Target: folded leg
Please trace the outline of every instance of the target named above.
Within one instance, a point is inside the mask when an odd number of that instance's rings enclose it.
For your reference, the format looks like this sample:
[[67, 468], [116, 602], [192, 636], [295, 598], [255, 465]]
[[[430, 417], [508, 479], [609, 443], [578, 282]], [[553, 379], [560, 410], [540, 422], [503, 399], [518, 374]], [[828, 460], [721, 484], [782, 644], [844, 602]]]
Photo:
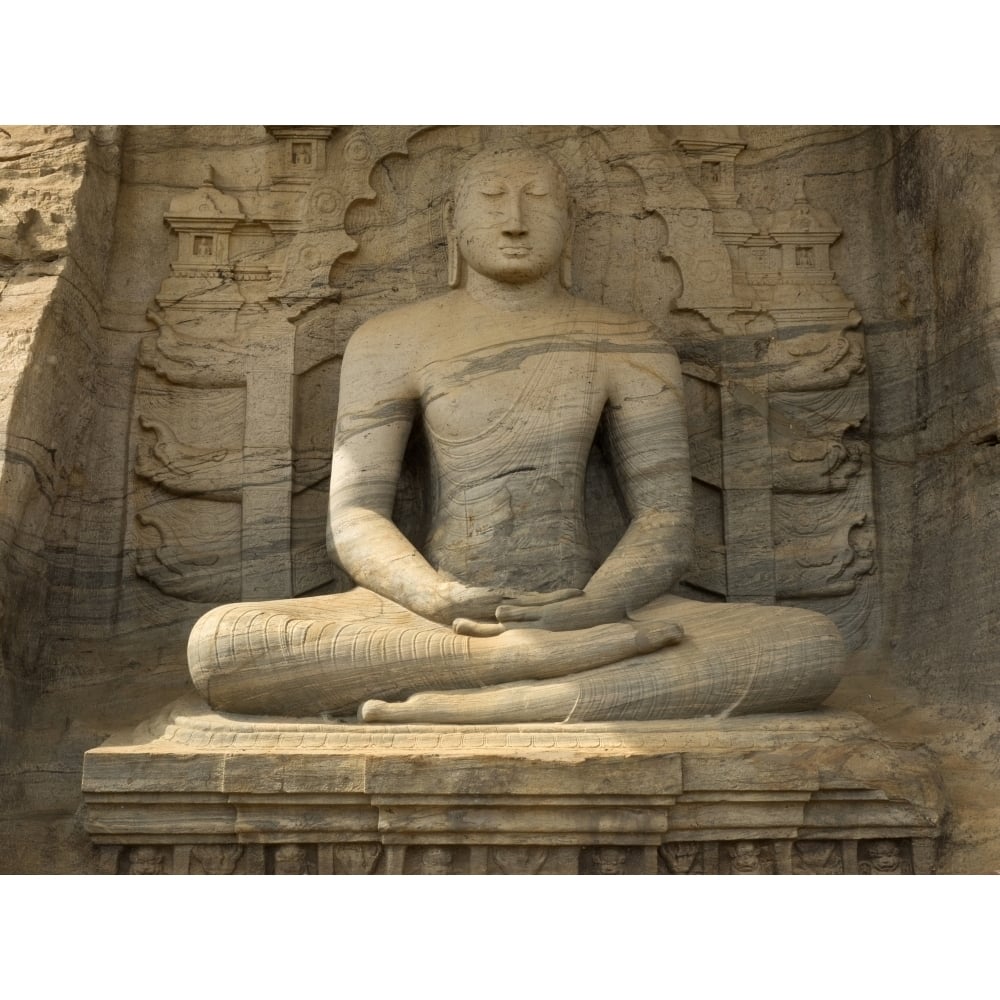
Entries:
[[562, 634], [540, 630], [514, 630], [489, 639], [459, 635], [363, 588], [348, 593], [292, 600], [221, 606], [202, 617], [191, 632], [188, 648], [189, 669], [195, 685], [213, 708], [239, 713], [305, 716], [354, 713], [364, 698], [404, 698], [414, 692], [491, 685], [532, 678], [549, 678], [617, 661], [679, 641], [682, 632], [674, 622], [658, 620], [615, 623], [578, 631], [571, 645]]
[[825, 616], [795, 608], [701, 603], [670, 597], [655, 601], [636, 615], [640, 622], [673, 621], [684, 627], [685, 639], [677, 645], [557, 679], [507, 684], [479, 690], [422, 692], [401, 703], [370, 701], [362, 705], [361, 716], [367, 721], [401, 721], [455, 723], [487, 723], [629, 721], [801, 710], [818, 707], [837, 685], [843, 665], [843, 643], [834, 625]]

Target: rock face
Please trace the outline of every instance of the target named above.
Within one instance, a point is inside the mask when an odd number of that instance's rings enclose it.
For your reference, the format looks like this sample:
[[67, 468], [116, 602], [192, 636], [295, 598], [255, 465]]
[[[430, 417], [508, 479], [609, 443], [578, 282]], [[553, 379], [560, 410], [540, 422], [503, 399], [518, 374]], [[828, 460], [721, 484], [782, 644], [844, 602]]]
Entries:
[[[441, 212], [455, 166], [497, 132], [472, 128], [260, 127], [6, 130], [0, 137], [0, 325], [3, 336], [2, 596], [5, 616], [0, 713], [7, 771], [3, 788], [6, 871], [94, 871], [98, 858], [82, 833], [79, 812], [80, 753], [189, 689], [184, 648], [192, 622], [216, 603], [343, 591], [350, 583], [325, 556], [325, 513], [340, 364], [348, 338], [366, 318], [444, 290], [449, 276]], [[953, 721], [930, 742], [982, 760], [974, 803], [961, 775], [944, 782], [957, 816], [951, 870], [995, 868], [1000, 848], [986, 833], [1000, 790], [990, 745], [996, 729], [997, 573], [989, 553], [996, 540], [1000, 382], [997, 311], [1000, 286], [995, 129], [656, 128], [513, 129], [560, 160], [576, 196], [571, 286], [576, 294], [646, 318], [664, 331], [683, 361], [694, 480], [695, 556], [682, 591], [699, 599], [775, 603], [821, 611], [835, 619], [852, 653], [853, 675], [835, 698], [840, 706], [898, 717], [912, 704]], [[421, 484], [405, 477], [396, 502], [398, 522], [414, 535], [422, 529]], [[613, 509], [613, 489], [597, 464], [588, 482], [588, 509]], [[595, 548], [611, 550], [623, 522], [605, 515], [589, 521]]]

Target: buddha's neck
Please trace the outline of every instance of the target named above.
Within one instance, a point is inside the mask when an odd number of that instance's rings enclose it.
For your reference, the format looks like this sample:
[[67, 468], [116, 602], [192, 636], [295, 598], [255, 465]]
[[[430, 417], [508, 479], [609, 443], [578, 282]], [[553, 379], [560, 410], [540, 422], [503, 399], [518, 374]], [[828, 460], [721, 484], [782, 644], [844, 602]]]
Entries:
[[484, 276], [466, 266], [466, 277], [464, 288], [468, 295], [480, 304], [500, 310], [509, 311], [517, 311], [540, 307], [560, 297], [561, 288], [558, 274], [553, 272], [546, 275], [535, 281], [516, 284], [498, 281]]

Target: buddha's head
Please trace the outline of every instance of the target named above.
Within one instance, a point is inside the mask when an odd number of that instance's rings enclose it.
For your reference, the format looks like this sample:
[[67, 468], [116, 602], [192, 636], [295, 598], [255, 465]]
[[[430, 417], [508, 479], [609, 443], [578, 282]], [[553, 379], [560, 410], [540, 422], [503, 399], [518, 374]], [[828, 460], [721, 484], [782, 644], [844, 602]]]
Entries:
[[513, 285], [536, 281], [558, 268], [563, 285], [569, 285], [569, 245], [572, 228], [567, 180], [558, 164], [543, 152], [525, 147], [508, 146], [485, 150], [472, 158], [457, 175], [453, 198], [446, 208], [449, 261], [449, 284], [456, 288], [462, 281], [460, 261], [487, 278]]

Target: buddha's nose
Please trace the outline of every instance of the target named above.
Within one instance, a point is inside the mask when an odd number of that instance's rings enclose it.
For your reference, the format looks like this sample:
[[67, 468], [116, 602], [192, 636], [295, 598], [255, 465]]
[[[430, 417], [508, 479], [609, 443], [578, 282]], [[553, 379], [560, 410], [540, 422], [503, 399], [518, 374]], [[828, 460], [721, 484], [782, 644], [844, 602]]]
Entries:
[[511, 236], [520, 236], [525, 234], [526, 230], [520, 198], [516, 196], [509, 198], [507, 209], [507, 216], [503, 226], [503, 234]]

